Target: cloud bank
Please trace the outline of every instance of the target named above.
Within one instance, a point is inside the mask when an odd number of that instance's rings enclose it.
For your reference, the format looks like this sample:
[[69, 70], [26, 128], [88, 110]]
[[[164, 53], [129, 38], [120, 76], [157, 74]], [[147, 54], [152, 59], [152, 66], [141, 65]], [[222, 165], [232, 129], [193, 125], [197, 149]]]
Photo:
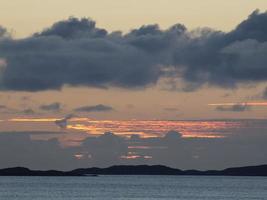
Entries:
[[164, 137], [141, 138], [135, 135], [130, 138], [121, 137], [113, 133], [107, 132], [100, 136], [96, 137], [90, 136], [81, 142], [81, 146], [74, 146], [62, 147], [55, 135], [53, 139], [43, 140], [32, 140], [31, 136], [50, 134], [51, 137], [54, 133], [46, 132], [34, 132], [0, 133], [0, 168], [20, 166], [28, 167], [32, 169], [52, 169], [69, 170], [80, 167], [84, 168], [89, 167], [105, 167], [115, 165], [161, 164], [177, 168], [188, 169], [220, 169], [232, 166], [241, 166], [262, 164], [267, 162], [267, 158], [266, 133], [260, 129], [255, 131], [251, 135], [251, 130], [242, 130], [226, 138], [218, 138], [214, 139], [202, 138], [183, 138], [179, 132], [173, 131], [168, 132]]
[[206, 28], [201, 28], [191, 31], [187, 30], [183, 24], [176, 24], [166, 30], [161, 30], [158, 25], [145, 25], [124, 35], [119, 31], [110, 33], [106, 30], [96, 27], [96, 23], [89, 19], [70, 18], [64, 21], [60, 21], [48, 28], [29, 37], [22, 39], [13, 39], [4, 28], [0, 27], [0, 51], [1, 65], [0, 76], [0, 90], [28, 91], [59, 90], [64, 86], [81, 86], [107, 88], [112, 87], [119, 87], [131, 89], [142, 88], [157, 84], [161, 78], [167, 79], [169, 84], [177, 84], [177, 79], [181, 79], [189, 86], [184, 90], [190, 90], [198, 88], [204, 84], [229, 88], [236, 87], [236, 84], [266, 81], [267, 77], [267, 56], [267, 12], [261, 13], [257, 9], [233, 30], [227, 33]]

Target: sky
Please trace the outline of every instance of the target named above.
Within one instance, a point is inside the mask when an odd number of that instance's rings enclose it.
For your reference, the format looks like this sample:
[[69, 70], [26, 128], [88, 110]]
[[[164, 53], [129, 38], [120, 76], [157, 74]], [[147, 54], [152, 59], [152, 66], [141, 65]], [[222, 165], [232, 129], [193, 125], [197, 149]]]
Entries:
[[[75, 1], [61, 0], [49, 0], [45, 2], [37, 0], [12, 1], [0, 0], [0, 136], [3, 144], [1, 157], [6, 162], [1, 162], [0, 167], [23, 166], [38, 169], [72, 169], [76, 167], [97, 166], [109, 166], [117, 163], [126, 164], [161, 164], [184, 169], [194, 168], [199, 169], [218, 168], [266, 163], [266, 149], [260, 140], [266, 139], [267, 83], [266, 57], [267, 49], [267, 2], [260, 0], [238, 0], [234, 1], [208, 0], [198, 1], [186, 0], [118, 0], [114, 1], [100, 0], [79, 0]], [[229, 149], [237, 153], [232, 154]]]

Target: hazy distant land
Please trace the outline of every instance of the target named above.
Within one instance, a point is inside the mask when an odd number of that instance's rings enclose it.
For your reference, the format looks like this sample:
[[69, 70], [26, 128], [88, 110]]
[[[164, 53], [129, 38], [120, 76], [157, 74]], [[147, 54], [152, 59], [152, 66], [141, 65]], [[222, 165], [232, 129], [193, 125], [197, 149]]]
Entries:
[[95, 168], [97, 167], [89, 168], [85, 168], [77, 169], [70, 171], [62, 171], [50, 170], [46, 171], [36, 170], [31, 170], [27, 168], [20, 167], [8, 168], [0, 170], [0, 176], [82, 176], [103, 175], [183, 175], [206, 176], [267, 176], [267, 165], [251, 166], [243, 167], [229, 168], [222, 170], [209, 170], [205, 171], [193, 170], [184, 170], [176, 169], [160, 165], [155, 165], [151, 166], [145, 165], [139, 165], [135, 166], [125, 165], [126, 166], [120, 165], [122, 166], [114, 166], [106, 168]]

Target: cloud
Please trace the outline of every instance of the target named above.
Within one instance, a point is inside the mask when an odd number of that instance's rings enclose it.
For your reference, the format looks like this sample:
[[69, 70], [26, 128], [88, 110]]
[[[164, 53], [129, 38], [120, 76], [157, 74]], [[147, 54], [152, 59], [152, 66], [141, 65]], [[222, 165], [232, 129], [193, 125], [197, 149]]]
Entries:
[[0, 109], [3, 110], [5, 110], [7, 107], [4, 105], [0, 105]]
[[262, 94], [262, 98], [265, 99], [267, 99], [267, 87], [266, 87], [263, 92]]
[[27, 109], [25, 109], [21, 111], [22, 114], [31, 115], [37, 114], [36, 113], [33, 109], [29, 108]]
[[59, 102], [53, 102], [55, 103], [47, 104], [39, 106], [39, 110], [40, 109], [44, 111], [49, 111], [58, 112], [60, 111], [62, 106], [61, 105]]
[[7, 29], [1, 26], [0, 27], [0, 38], [9, 38], [11, 36], [9, 32], [8, 33]]
[[66, 20], [57, 22], [49, 28], [22, 39], [16, 39], [4, 36], [7, 34], [5, 29], [0, 29], [0, 57], [5, 60], [7, 65], [1, 73], [0, 90], [34, 91], [51, 90], [59, 90], [66, 85], [76, 87], [81, 86], [105, 88], [114, 87], [119, 87], [131, 89], [140, 89], [157, 84], [160, 79], [165, 79], [171, 88], [175, 89], [179, 86], [178, 82], [182, 79], [185, 84], [184, 91], [191, 91], [205, 85], [209, 85], [227, 88], [237, 87], [241, 82], [245, 84], [267, 81], [266, 55], [267, 49], [267, 12], [260, 13], [257, 9], [233, 30], [229, 32], [216, 31], [212, 29], [202, 28], [190, 31], [183, 25], [177, 24], [165, 30], [160, 29], [158, 25], [147, 25], [133, 30], [124, 35], [119, 31], [109, 33], [106, 29], [96, 27], [95, 21], [85, 18], [79, 19], [73, 17]]
[[66, 21], [61, 21], [56, 23], [50, 28], [45, 29], [43, 32], [39, 33], [35, 33], [34, 36], [38, 37], [43, 36], [60, 36], [61, 38], [68, 39], [75, 39], [80, 37], [85, 38], [89, 37], [90, 38], [94, 38], [105, 37], [107, 34], [107, 30], [103, 29], [96, 28], [96, 23], [93, 21], [89, 19], [85, 18], [83, 18], [80, 20], [76, 18], [72, 17], [71, 17]]
[[172, 130], [168, 132], [167, 132], [165, 136], [165, 139], [170, 140], [176, 140], [179, 139], [177, 140], [181, 139], [182, 135], [182, 134], [176, 131]]
[[[261, 120], [256, 122], [254, 129], [246, 128], [236, 130], [231, 129], [232, 132], [225, 138], [215, 138], [211, 139], [205, 138], [183, 138], [179, 132], [173, 131], [168, 132], [164, 137], [141, 138], [135, 135], [130, 138], [121, 137], [113, 133], [107, 132], [102, 135], [97, 137], [89, 136], [83, 141], [80, 146], [62, 146], [57, 139], [40, 140], [40, 138], [49, 134], [49, 137], [58, 137], [57, 134], [63, 134], [56, 132], [0, 132], [0, 168], [20, 166], [28, 167], [34, 169], [53, 169], [68, 170], [80, 167], [84, 168], [91, 167], [105, 167], [113, 165], [128, 164], [150, 164], [159, 164], [184, 169], [220, 169], [232, 166], [236, 166], [255, 165], [267, 162], [266, 157], [267, 150], [266, 141], [267, 136], [263, 129], [258, 129], [259, 125], [263, 125], [267, 122]], [[77, 138], [76, 132], [72, 138]], [[34, 135], [35, 140], [31, 139]]]
[[8, 107], [9, 106], [4, 105], [0, 105], [0, 112], [3, 113], [9, 114], [11, 113], [15, 113], [18, 111], [16, 109]]
[[179, 111], [179, 109], [174, 107], [168, 107], [164, 108], [165, 111], [170, 112], [175, 112]]
[[241, 112], [248, 111], [252, 108], [251, 107], [250, 105], [242, 104], [234, 104], [236, 105], [228, 106], [217, 106], [216, 109], [217, 111], [232, 112]]
[[0, 165], [0, 168], [12, 167], [19, 166], [23, 166], [28, 167], [34, 169], [71, 169], [76, 166], [78, 166], [73, 155], [75, 154], [75, 151], [70, 148], [68, 149], [63, 149], [57, 139], [52, 139], [44, 141], [38, 140], [31, 140], [30, 135], [26, 133], [3, 133], [3, 131], [0, 135], [0, 157], [2, 161]]
[[110, 106], [105, 105], [101, 104], [97, 104], [99, 105], [87, 106], [80, 107], [75, 109], [76, 112], [107, 112], [115, 110]]
[[68, 119], [69, 120], [74, 117], [76, 116], [72, 114], [70, 114], [66, 116], [62, 119], [58, 120], [55, 121], [55, 124], [59, 127], [63, 129], [67, 128], [68, 123]]
[[28, 108], [21, 110], [14, 108], [9, 107], [5, 105], [0, 105], [0, 113], [11, 114], [17, 114], [28, 115], [32, 115], [37, 114], [33, 109], [29, 108]]
[[93, 162], [94, 162], [99, 166], [109, 166], [113, 164], [114, 163], [119, 162], [120, 157], [124, 155], [127, 155], [128, 149], [127, 143], [126, 142], [124, 138], [118, 136], [113, 133], [109, 132], [107, 132], [102, 135], [96, 138], [92, 137], [87, 138], [82, 144], [82, 148], [84, 152], [87, 152], [87, 156], [91, 157]]

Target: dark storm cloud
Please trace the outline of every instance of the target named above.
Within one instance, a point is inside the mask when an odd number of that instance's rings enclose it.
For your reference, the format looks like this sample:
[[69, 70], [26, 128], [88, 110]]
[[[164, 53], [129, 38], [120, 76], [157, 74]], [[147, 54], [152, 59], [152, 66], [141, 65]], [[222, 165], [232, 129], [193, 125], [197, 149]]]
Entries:
[[175, 53], [176, 63], [184, 65], [183, 70], [183, 78], [191, 83], [206, 84], [204, 83], [225, 87], [235, 87], [237, 83], [247, 83], [261, 81], [266, 81], [267, 69], [266, 65], [267, 59], [265, 55], [267, 51], [266, 35], [267, 31], [266, 27], [267, 19], [267, 13], [260, 13], [257, 10], [250, 15], [248, 19], [239, 24], [234, 30], [228, 33], [218, 32], [202, 29], [194, 33], [201, 36], [194, 39], [188, 40], [186, 44], [177, 48], [177, 52]]
[[79, 112], [108, 112], [114, 110], [111, 106], [103, 105], [104, 104], [100, 104], [91, 106], [86, 106], [80, 107], [75, 109], [74, 111]]
[[60, 111], [62, 106], [61, 105], [59, 102], [54, 102], [54, 103], [42, 105], [38, 108], [44, 111], [51, 111], [56, 112]]
[[217, 106], [216, 109], [217, 111], [232, 112], [240, 112], [249, 111], [251, 108], [251, 106], [247, 105], [239, 104], [235, 104], [237, 105], [229, 106]]
[[179, 87], [177, 79], [182, 79], [186, 85], [183, 91], [191, 91], [200, 87], [205, 84], [229, 88], [235, 87], [239, 83], [246, 83], [266, 81], [267, 77], [267, 56], [267, 12], [254, 11], [248, 18], [242, 22], [233, 30], [227, 33], [206, 28], [200, 28], [189, 32], [184, 25], [178, 24], [173, 26], [166, 30], [161, 30], [158, 25], [146, 25], [122, 35], [120, 31], [109, 33], [106, 29], [97, 28], [95, 22], [89, 19], [81, 19], [73, 18], [55, 23], [53, 26], [24, 39], [11, 39], [4, 28], [0, 28], [0, 57], [7, 66], [2, 71], [0, 77], [0, 90], [34, 91], [49, 90], [60, 90], [64, 85], [75, 86], [82, 86], [106, 88], [111, 87], [119, 87], [135, 89], [142, 88], [156, 84], [161, 78], [165, 79], [172, 89]]

